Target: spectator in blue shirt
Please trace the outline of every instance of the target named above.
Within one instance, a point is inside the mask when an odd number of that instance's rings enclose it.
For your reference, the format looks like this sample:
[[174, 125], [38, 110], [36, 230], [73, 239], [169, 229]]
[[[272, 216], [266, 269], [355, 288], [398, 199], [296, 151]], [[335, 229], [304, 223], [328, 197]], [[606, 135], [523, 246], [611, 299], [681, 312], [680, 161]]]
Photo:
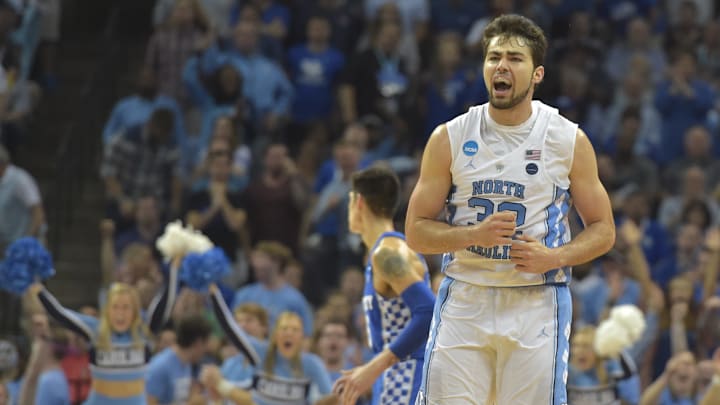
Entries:
[[313, 352], [318, 355], [323, 362], [330, 377], [331, 383], [333, 383], [342, 376], [342, 370], [348, 370], [354, 367], [346, 355], [349, 347], [351, 336], [351, 328], [348, 322], [341, 317], [333, 317], [328, 320], [317, 328], [313, 340]]
[[470, 0], [431, 0], [431, 21], [432, 27], [436, 32], [451, 31], [455, 32], [463, 36], [467, 34], [472, 24], [485, 13], [487, 6], [485, 2], [481, 2]]
[[201, 315], [195, 315], [181, 318], [176, 328], [177, 342], [170, 347], [156, 354], [149, 363], [146, 376], [146, 390], [151, 404], [167, 405], [179, 403], [185, 403], [191, 398], [193, 381], [193, 366], [198, 365], [207, 352], [207, 343], [211, 333], [211, 327], [207, 320]]
[[[285, 38], [290, 28], [291, 20], [291, 14], [289, 9], [285, 6], [274, 0], [251, 0], [245, 4], [250, 5], [259, 11], [262, 23], [262, 32], [275, 40], [281, 45]], [[242, 9], [241, 2], [237, 2], [237, 5], [231, 10], [230, 17], [230, 22], [231, 26], [236, 26], [241, 19]]]
[[712, 88], [704, 81], [696, 78], [696, 56], [691, 50], [684, 49], [677, 51], [670, 69], [668, 79], [659, 85], [656, 92], [655, 101], [656, 106], [663, 119], [661, 146], [658, 151], [657, 162], [662, 165], [667, 165], [682, 155], [683, 149], [683, 135], [689, 127], [704, 123], [708, 113], [713, 108], [714, 96]]
[[68, 382], [60, 366], [60, 362], [65, 354], [67, 343], [66, 331], [60, 330], [50, 330], [48, 336], [38, 339], [34, 342], [31, 356], [25, 372], [18, 403], [23, 404], [29, 403], [47, 405], [70, 405], [70, 394]]
[[[331, 393], [331, 385], [329, 377], [321, 361], [316, 355], [303, 352], [303, 322], [300, 316], [291, 312], [284, 312], [279, 315], [270, 340], [266, 342], [248, 337], [234, 325], [217, 294], [213, 292], [211, 296], [216, 313], [231, 340], [243, 354], [232, 357], [225, 362], [222, 372], [217, 366], [207, 366], [202, 370], [200, 378], [204, 385], [225, 398], [232, 398], [233, 402], [241, 404], [254, 403], [261, 405], [288, 405], [307, 404], [324, 405], [337, 404], [337, 396]], [[247, 357], [252, 358], [254, 369], [241, 369], [232, 367], [233, 363], [244, 362]]]
[[335, 87], [337, 78], [345, 63], [344, 56], [336, 49], [330, 46], [331, 27], [327, 17], [320, 15], [315, 15], [308, 20], [306, 28], [307, 43], [292, 47], [288, 53], [288, 63], [291, 77], [295, 90], [295, 98], [293, 104], [293, 120], [300, 123], [306, 123], [317, 120], [327, 119], [333, 108]]
[[617, 358], [605, 359], [598, 356], [595, 352], [594, 346], [596, 337], [595, 327], [587, 326], [574, 331], [570, 348], [570, 359], [568, 381], [568, 391], [569, 403], [574, 404], [595, 403], [592, 399], [602, 398], [603, 404], [621, 400], [625, 404], [639, 404], [641, 390], [640, 381], [635, 363], [631, 356], [623, 351]]
[[256, 246], [250, 256], [251, 263], [257, 282], [241, 288], [236, 294], [233, 301], [233, 307], [236, 308], [244, 303], [253, 302], [263, 306], [268, 313], [270, 325], [274, 325], [280, 313], [288, 311], [296, 313], [302, 320], [304, 327], [304, 335], [310, 338], [313, 328], [313, 316], [310, 306], [301, 293], [286, 282], [283, 276], [285, 265], [292, 256], [288, 248], [277, 242], [262, 241]]
[[696, 362], [694, 356], [689, 352], [682, 352], [675, 355], [667, 362], [663, 373], [651, 384], [644, 390], [640, 403], [643, 404], [676, 405], [693, 405], [698, 403], [696, 396], [696, 383], [697, 377]]
[[116, 103], [104, 128], [102, 138], [105, 145], [109, 144], [113, 137], [133, 127], [140, 126], [146, 123], [154, 111], [158, 109], [166, 109], [172, 111], [174, 122], [174, 133], [175, 139], [179, 144], [184, 138], [184, 129], [183, 116], [176, 100], [168, 96], [159, 94], [157, 80], [153, 72], [149, 69], [142, 69], [138, 80], [136, 93], [121, 99]]
[[259, 23], [251, 20], [241, 20], [235, 28], [232, 47], [225, 49], [218, 44], [209, 48], [203, 56], [202, 67], [206, 73], [214, 71], [217, 67], [229, 63], [239, 71], [244, 78], [252, 78], [252, 80], [244, 80], [243, 93], [252, 106], [255, 113], [257, 126], [264, 132], [273, 132], [279, 129], [282, 123], [289, 114], [292, 102], [293, 94], [292, 86], [282, 70], [277, 64], [260, 53], [259, 45], [260, 27]]
[[435, 64], [427, 81], [427, 87], [425, 95], [426, 102], [425, 127], [422, 139], [423, 143], [437, 126], [465, 112], [466, 100], [472, 87], [472, 76], [469, 71], [461, 67], [462, 57], [462, 38], [454, 33], [445, 33], [435, 37], [435, 54], [433, 59]]

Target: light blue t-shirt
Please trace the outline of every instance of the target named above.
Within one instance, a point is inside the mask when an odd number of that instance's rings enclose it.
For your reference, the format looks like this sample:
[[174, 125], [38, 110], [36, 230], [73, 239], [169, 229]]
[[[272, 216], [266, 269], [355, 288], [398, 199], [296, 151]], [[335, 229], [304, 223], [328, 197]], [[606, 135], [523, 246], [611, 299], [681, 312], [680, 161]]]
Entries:
[[270, 290], [259, 283], [255, 283], [240, 289], [236, 294], [233, 301], [233, 309], [244, 303], [254, 303], [263, 307], [268, 312], [270, 328], [273, 328], [278, 317], [282, 312], [289, 311], [297, 314], [301, 317], [303, 324], [304, 334], [307, 338], [312, 335], [313, 327], [313, 315], [309, 304], [303, 296], [298, 290], [287, 284], [276, 290]]
[[50, 405], [70, 405], [70, 395], [68, 382], [62, 370], [58, 369], [54, 369], [43, 372], [39, 377], [35, 397], [35, 404]]
[[192, 382], [192, 368], [190, 364], [183, 363], [172, 348], [167, 348], [154, 356], [149, 363], [146, 376], [146, 390], [149, 395], [157, 399], [160, 404], [184, 403], [189, 399]]
[[670, 391], [670, 390], [667, 386], [661, 393], [659, 403], [658, 405], [696, 405], [697, 401], [687, 397], [681, 398], [674, 398]]

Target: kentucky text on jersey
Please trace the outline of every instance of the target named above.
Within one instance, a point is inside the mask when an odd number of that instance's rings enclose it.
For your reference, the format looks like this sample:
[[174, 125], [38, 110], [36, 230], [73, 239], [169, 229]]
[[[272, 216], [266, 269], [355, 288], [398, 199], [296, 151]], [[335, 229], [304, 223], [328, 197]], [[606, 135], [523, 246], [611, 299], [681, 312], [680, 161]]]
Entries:
[[498, 179], [490, 179], [486, 180], [479, 180], [472, 183], [472, 196], [481, 195], [498, 195], [513, 196], [520, 199], [524, 199], [525, 185], [510, 181]]

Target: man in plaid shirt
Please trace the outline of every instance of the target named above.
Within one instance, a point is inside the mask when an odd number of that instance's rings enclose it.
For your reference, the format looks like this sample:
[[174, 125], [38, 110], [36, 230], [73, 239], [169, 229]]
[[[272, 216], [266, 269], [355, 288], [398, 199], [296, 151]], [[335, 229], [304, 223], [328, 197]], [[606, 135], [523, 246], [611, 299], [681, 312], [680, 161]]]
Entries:
[[122, 227], [122, 223], [131, 221], [134, 210], [134, 203], [138, 197], [152, 195], [169, 205], [171, 215], [178, 213], [180, 209], [182, 186], [178, 173], [180, 152], [172, 137], [174, 124], [172, 112], [165, 109], [157, 109], [145, 125], [129, 129], [113, 139], [111, 143], [106, 147], [104, 159], [101, 166], [101, 176], [105, 181], [106, 196], [109, 201], [109, 218], [122, 222], [118, 225]]

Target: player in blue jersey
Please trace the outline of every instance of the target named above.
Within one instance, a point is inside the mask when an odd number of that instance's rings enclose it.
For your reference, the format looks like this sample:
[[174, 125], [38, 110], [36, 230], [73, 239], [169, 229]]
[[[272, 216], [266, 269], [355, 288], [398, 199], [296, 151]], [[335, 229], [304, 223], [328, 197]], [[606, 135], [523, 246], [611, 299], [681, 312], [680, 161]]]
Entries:
[[[561, 116], [557, 110], [531, 98], [544, 77], [543, 62], [547, 44], [543, 31], [529, 19], [516, 15], [501, 15], [488, 24], [483, 35], [483, 74], [490, 100], [436, 128], [424, 150], [419, 178], [410, 200], [406, 220], [407, 244], [418, 252], [429, 254], [447, 253], [443, 264], [446, 277], [439, 288], [424, 368], [423, 386], [417, 404], [567, 404], [568, 343], [572, 306], [569, 288], [570, 266], [588, 262], [608, 251], [614, 244], [615, 230], [609, 197], [598, 177], [596, 157], [588, 138], [576, 124]], [[584, 222], [584, 228], [571, 242], [568, 217], [571, 202]], [[446, 220], [437, 220], [445, 208]]]
[[359, 397], [372, 387], [372, 404], [387, 405], [405, 405], [414, 403], [420, 385], [424, 351], [432, 316], [434, 297], [429, 285], [429, 277], [425, 261], [408, 247], [403, 234], [394, 230], [393, 218], [399, 202], [400, 186], [396, 175], [387, 168], [372, 167], [353, 174], [349, 205], [349, 227], [352, 232], [360, 234], [364, 243], [369, 250], [365, 274], [365, 283], [363, 303], [368, 331], [369, 344], [375, 354], [374, 358], [366, 364], [345, 372], [335, 383], [333, 391], [340, 393], [343, 405], [353, 405]]
[[151, 333], [157, 333], [168, 319], [175, 300], [178, 266], [172, 265], [168, 282], [152, 302], [146, 316], [143, 316], [139, 295], [133, 286], [122, 283], [114, 283], [110, 287], [101, 317], [97, 318], [81, 314], [65, 308], [40, 284], [31, 285], [31, 294], [37, 295], [50, 316], [62, 325], [83, 337], [91, 346], [90, 358], [91, 364], [92, 387], [85, 405], [146, 405], [145, 368], [150, 358], [152, 337]]

